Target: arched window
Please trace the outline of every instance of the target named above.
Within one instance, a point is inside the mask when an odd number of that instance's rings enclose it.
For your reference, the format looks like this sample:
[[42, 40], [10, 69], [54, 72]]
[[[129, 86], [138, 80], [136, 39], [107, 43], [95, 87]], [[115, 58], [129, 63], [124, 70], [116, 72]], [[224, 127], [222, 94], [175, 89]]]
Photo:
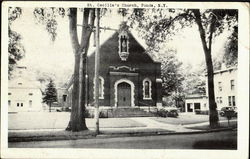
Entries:
[[151, 87], [152, 83], [151, 85], [151, 80], [147, 78], [143, 80], [143, 99], [151, 99]]
[[[99, 77], [99, 99], [104, 99], [104, 78], [100, 76]], [[95, 79], [94, 81], [94, 89], [95, 87]], [[94, 99], [95, 97], [95, 92], [93, 97]]]

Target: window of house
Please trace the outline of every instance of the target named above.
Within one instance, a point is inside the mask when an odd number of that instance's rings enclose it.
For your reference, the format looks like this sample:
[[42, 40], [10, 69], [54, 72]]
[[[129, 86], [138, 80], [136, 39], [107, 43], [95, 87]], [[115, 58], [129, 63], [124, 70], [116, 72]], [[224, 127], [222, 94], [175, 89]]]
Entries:
[[222, 97], [216, 97], [217, 104], [222, 104], [223, 102]]
[[10, 108], [11, 104], [11, 100], [8, 100], [8, 105]]
[[232, 102], [233, 106], [236, 106], [235, 97], [236, 96], [232, 96]]
[[66, 102], [67, 96], [68, 95], [63, 95], [63, 102]]
[[32, 100], [29, 100], [29, 107], [32, 107]]
[[223, 102], [222, 97], [220, 97], [220, 102], [222, 105]]
[[231, 86], [231, 90], [234, 90], [235, 86], [234, 80], [231, 80], [230, 82]]
[[23, 103], [21, 103], [21, 107], [23, 107]]
[[221, 91], [222, 91], [222, 82], [218, 82], [218, 90]]
[[30, 96], [34, 95], [32, 94], [34, 93], [29, 93]]
[[228, 102], [229, 106], [232, 106], [231, 97], [232, 96], [228, 96]]
[[19, 103], [17, 103], [17, 107], [19, 107]]
[[216, 102], [219, 103], [220, 103], [220, 97], [216, 97]]
[[11, 93], [8, 93], [8, 95], [11, 95]]
[[22, 83], [18, 83], [18, 85], [22, 85]]
[[206, 103], [204, 103], [204, 108], [206, 108]]
[[148, 79], [144, 79], [143, 84], [143, 99], [151, 99], [151, 81]]

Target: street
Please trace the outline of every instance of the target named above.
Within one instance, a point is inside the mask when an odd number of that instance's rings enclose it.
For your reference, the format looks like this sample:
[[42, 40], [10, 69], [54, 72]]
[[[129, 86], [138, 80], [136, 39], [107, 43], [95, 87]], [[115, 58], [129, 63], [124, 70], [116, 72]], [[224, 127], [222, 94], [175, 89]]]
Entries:
[[15, 142], [17, 143], [11, 142], [8, 144], [9, 148], [101, 148], [124, 149], [233, 149], [237, 150], [237, 131], [221, 131], [223, 132], [218, 132], [195, 134], [173, 135], [146, 136], [140, 137], [128, 137], [106, 138], [102, 138], [100, 137], [92, 139], [67, 140], [55, 141], [49, 141], [27, 142]]

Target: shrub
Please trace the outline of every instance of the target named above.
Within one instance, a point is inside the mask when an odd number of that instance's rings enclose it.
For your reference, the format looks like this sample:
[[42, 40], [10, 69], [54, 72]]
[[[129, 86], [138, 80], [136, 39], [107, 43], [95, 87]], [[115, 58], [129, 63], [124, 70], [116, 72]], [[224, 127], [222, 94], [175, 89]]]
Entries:
[[195, 112], [195, 114], [208, 115], [209, 113], [209, 111], [207, 110], [202, 110], [196, 109]]
[[101, 110], [99, 113], [99, 118], [108, 118], [108, 110]]
[[162, 117], [178, 117], [178, 110], [175, 109], [171, 110], [170, 110], [161, 109], [157, 111], [156, 114], [157, 116]]
[[89, 109], [85, 109], [84, 113], [84, 117], [87, 118], [93, 118], [94, 116], [94, 112]]
[[167, 112], [163, 109], [161, 109], [157, 111], [156, 114], [157, 116], [162, 117], [167, 117]]
[[167, 112], [167, 116], [170, 117], [178, 117], [178, 111], [176, 110], [171, 110]]

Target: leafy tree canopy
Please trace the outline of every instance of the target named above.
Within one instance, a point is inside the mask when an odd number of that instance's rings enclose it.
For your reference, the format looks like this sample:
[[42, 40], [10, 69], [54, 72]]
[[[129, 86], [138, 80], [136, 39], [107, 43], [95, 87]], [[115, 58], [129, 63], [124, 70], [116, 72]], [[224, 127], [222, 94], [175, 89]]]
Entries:
[[229, 36], [227, 43], [226, 41], [224, 48], [225, 46], [225, 51], [223, 57], [223, 61], [226, 65], [228, 67], [237, 66], [238, 62], [238, 28], [236, 25], [233, 29], [233, 31], [230, 37]]
[[176, 50], [168, 49], [170, 50], [168, 50], [164, 52], [158, 53], [158, 61], [161, 61], [161, 77], [163, 81], [162, 86], [163, 84], [163, 94], [167, 96], [173, 94], [171, 93], [175, 91], [179, 92], [181, 88], [181, 86], [183, 79], [184, 79], [182, 74], [181, 71], [182, 62], [179, 61], [176, 56]]
[[9, 80], [12, 76], [12, 73], [18, 61], [24, 57], [25, 51], [24, 47], [21, 42], [22, 38], [21, 35], [11, 29], [12, 24], [16, 19], [20, 17], [22, 13], [22, 9], [18, 7], [9, 7], [8, 10], [8, 38], [9, 36], [8, 43], [8, 58], [9, 62], [8, 67], [8, 74]]

